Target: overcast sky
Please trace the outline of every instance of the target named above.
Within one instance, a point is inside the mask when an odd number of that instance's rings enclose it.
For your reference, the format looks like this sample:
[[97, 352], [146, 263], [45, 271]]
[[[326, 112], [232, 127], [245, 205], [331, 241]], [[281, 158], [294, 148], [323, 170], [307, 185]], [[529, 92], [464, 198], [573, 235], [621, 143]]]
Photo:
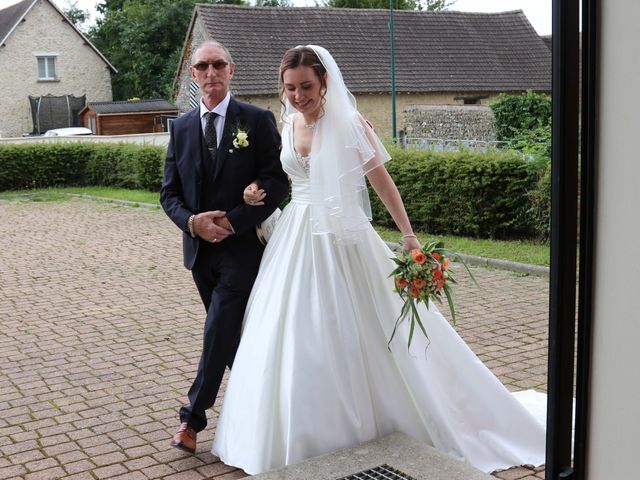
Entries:
[[[533, 26], [540, 35], [547, 35], [551, 33], [551, 6], [552, 0], [457, 0], [450, 10], [466, 11], [473, 12], [494, 12], [507, 11], [521, 9], [527, 17]], [[84, 10], [89, 10], [93, 20], [95, 17], [95, 5], [99, 2], [96, 0], [77, 0], [78, 7]], [[315, 6], [314, 0], [292, 0], [296, 6]], [[4, 7], [16, 3], [20, 0], [0, 0], [0, 6]], [[69, 3], [65, 0], [53, 0], [62, 9], [66, 8]]]

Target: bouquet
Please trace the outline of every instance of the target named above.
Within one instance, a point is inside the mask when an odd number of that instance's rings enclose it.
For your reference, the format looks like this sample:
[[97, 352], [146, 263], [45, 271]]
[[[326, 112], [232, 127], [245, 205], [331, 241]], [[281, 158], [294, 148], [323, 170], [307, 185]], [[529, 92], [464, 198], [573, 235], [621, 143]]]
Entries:
[[[407, 317], [410, 321], [408, 347], [410, 347], [415, 331], [416, 324], [428, 339], [428, 334], [418, 313], [417, 304], [422, 301], [428, 306], [430, 299], [442, 303], [442, 296], [446, 297], [451, 312], [452, 324], [456, 324], [455, 310], [452, 297], [452, 284], [457, 283], [449, 268], [451, 262], [456, 256], [444, 248], [444, 243], [440, 242], [425, 243], [421, 248], [406, 252], [397, 257], [392, 258], [397, 265], [396, 269], [389, 275], [394, 277], [396, 291], [404, 303], [388, 343], [388, 348], [395, 335], [397, 328]], [[462, 262], [474, 281], [473, 276], [466, 265]]]

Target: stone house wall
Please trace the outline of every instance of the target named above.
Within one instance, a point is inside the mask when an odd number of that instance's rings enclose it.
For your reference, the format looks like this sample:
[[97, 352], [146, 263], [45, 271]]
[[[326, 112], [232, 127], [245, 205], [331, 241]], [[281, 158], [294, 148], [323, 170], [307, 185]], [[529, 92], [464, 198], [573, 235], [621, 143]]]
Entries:
[[[472, 131], [477, 128], [477, 117], [474, 115], [468, 120], [474, 124], [463, 127], [465, 116], [459, 112], [481, 112], [477, 115], [482, 118], [481, 127], [483, 134], [483, 139], [488, 135], [495, 139], [495, 132], [486, 132], [488, 122], [484, 120], [489, 114], [492, 123], [492, 114], [488, 106], [475, 105], [469, 106], [460, 105], [460, 101], [455, 99], [460, 97], [462, 93], [396, 94], [396, 134], [399, 135], [401, 130], [407, 131], [412, 130], [416, 133], [421, 133], [423, 129], [419, 128], [424, 121], [423, 116], [432, 115], [430, 105], [440, 111], [444, 108], [447, 114], [439, 117], [439, 121], [447, 119], [457, 122], [451, 128], [455, 131]], [[372, 123], [378, 135], [384, 140], [390, 140], [392, 136], [392, 110], [390, 94], [355, 94], [358, 109], [364, 117]], [[237, 96], [239, 100], [254, 104], [273, 111], [278, 121], [279, 119], [281, 105], [276, 95], [263, 95], [261, 96]], [[497, 95], [486, 95], [489, 97], [483, 103], [489, 101]], [[452, 108], [447, 110], [447, 106]], [[459, 111], [455, 109], [463, 109]]]
[[[396, 134], [400, 135], [400, 130], [419, 132], [416, 122], [423, 123], [422, 116], [427, 115], [424, 111], [420, 112], [420, 108], [430, 104], [443, 108], [442, 103], [454, 104], [459, 102], [453, 99], [459, 94], [435, 94], [397, 94], [396, 99]], [[390, 140], [392, 136], [391, 94], [362, 94], [355, 95], [359, 111], [368, 120], [372, 123], [378, 135], [384, 140]], [[238, 100], [265, 108], [273, 112], [279, 125], [280, 119], [281, 105], [277, 95], [257, 95], [251, 96], [237, 95]], [[188, 83], [190, 83], [190, 77], [187, 73], [180, 85], [187, 85], [187, 88], [180, 87], [180, 95], [175, 102], [182, 114], [190, 109], [188, 101]], [[484, 111], [489, 107], [452, 105], [455, 108], [476, 109]], [[459, 121], [460, 117], [452, 114]], [[233, 83], [230, 88], [233, 92]], [[414, 105], [420, 101], [420, 105]], [[199, 93], [196, 98], [199, 100]], [[495, 139], [495, 132], [492, 137]]]
[[195, 98], [198, 102], [200, 97], [199, 92], [192, 92], [190, 86], [192, 81], [191, 76], [189, 71], [190, 59], [194, 46], [197, 46], [208, 38], [202, 21], [200, 16], [196, 16], [194, 24], [185, 43], [187, 49], [183, 53], [183, 57], [179, 66], [177, 85], [174, 91], [175, 98], [172, 103], [177, 107], [180, 113], [185, 113], [191, 109], [190, 99]]
[[[480, 105], [487, 105], [498, 93], [480, 92], [435, 92], [433, 93], [397, 93], [396, 98], [396, 132], [398, 136], [401, 130], [410, 130], [419, 131], [417, 127], [423, 123], [422, 116], [431, 114], [431, 111], [420, 111], [420, 106], [431, 105], [454, 105], [462, 108], [462, 98], [471, 97], [481, 98]], [[191, 92], [190, 87], [192, 80], [188, 69], [190, 58], [194, 45], [198, 45], [208, 38], [205, 28], [200, 17], [196, 16], [190, 35], [186, 42], [187, 47], [178, 74], [178, 82], [176, 86], [174, 103], [182, 114], [191, 109], [190, 97], [198, 103], [200, 96], [199, 92]], [[359, 110], [365, 118], [373, 124], [376, 131], [381, 138], [387, 140], [392, 138], [392, 102], [390, 93], [379, 93], [377, 94], [355, 94]], [[280, 125], [280, 117], [281, 105], [276, 94], [271, 95], [236, 95], [238, 100], [253, 104], [270, 110], [274, 113]], [[456, 114], [455, 109], [443, 116], [459, 122], [464, 118]], [[459, 125], [454, 130], [462, 130]], [[233, 81], [230, 88], [233, 94]], [[414, 124], [420, 118], [418, 125]], [[479, 108], [470, 106], [467, 108]]]
[[[47, 0], [39, 0], [8, 38], [5, 45], [0, 48], [0, 88], [2, 95], [0, 102], [0, 137], [15, 137], [33, 131], [33, 125], [28, 96], [59, 95], [86, 96], [86, 101], [112, 101], [110, 68], [90, 45], [86, 44], [84, 40]], [[56, 54], [56, 67], [57, 79], [48, 81], [38, 80], [38, 67], [36, 53]]]

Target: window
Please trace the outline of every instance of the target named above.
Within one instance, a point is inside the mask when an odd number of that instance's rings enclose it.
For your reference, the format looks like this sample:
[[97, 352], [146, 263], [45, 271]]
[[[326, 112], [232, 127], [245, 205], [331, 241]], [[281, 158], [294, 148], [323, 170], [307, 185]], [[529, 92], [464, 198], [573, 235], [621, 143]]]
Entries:
[[480, 105], [482, 104], [482, 100], [485, 99], [490, 98], [486, 95], [479, 95], [477, 96], [458, 96], [454, 97], [455, 102], [456, 101], [461, 101], [465, 105]]
[[38, 80], [57, 80], [56, 69], [56, 56], [37, 56], [38, 74]]

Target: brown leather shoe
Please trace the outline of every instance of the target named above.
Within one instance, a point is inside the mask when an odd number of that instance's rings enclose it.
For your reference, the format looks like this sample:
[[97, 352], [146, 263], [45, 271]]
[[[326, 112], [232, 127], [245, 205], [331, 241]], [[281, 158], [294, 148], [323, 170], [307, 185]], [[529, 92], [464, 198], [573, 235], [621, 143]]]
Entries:
[[196, 440], [197, 434], [193, 428], [189, 427], [187, 423], [183, 421], [177, 431], [174, 435], [171, 442], [171, 446], [175, 447], [193, 454], [196, 449]]

